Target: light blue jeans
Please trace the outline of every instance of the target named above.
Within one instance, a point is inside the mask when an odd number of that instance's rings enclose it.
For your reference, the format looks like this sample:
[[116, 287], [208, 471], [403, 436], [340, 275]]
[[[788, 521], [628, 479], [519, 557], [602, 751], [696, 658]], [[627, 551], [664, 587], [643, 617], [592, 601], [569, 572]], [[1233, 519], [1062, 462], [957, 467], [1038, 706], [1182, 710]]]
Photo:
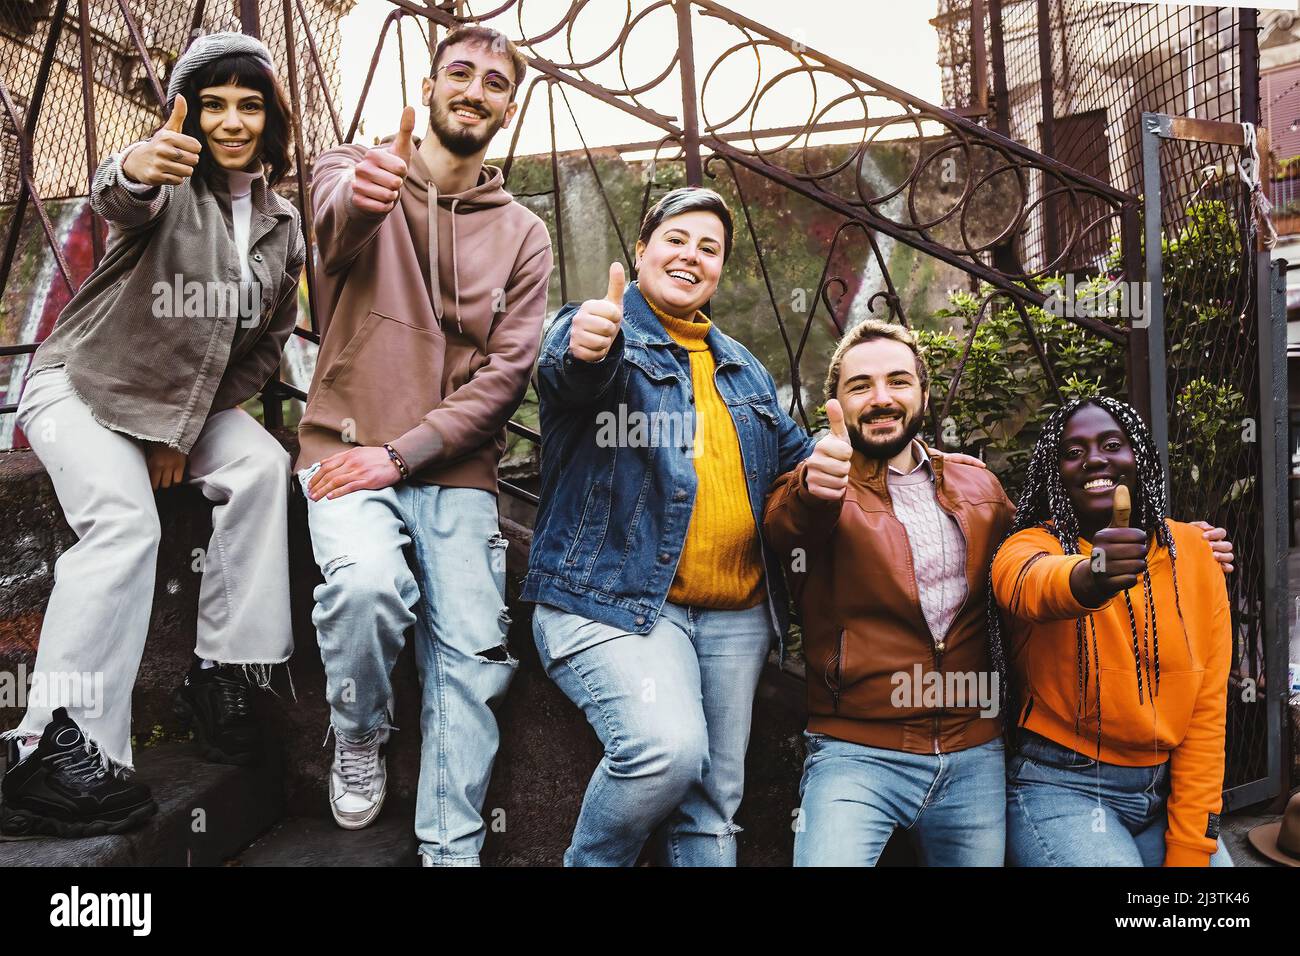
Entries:
[[805, 731], [807, 753], [801, 785], [801, 808], [795, 827], [794, 866], [874, 867], [895, 829], [901, 827], [912, 836], [923, 866], [1002, 866], [1004, 861], [1004, 746], [1001, 738], [966, 750], [941, 754], [917, 754], [867, 746]]
[[[500, 737], [491, 704], [503, 697], [519, 664], [505, 646], [509, 620], [504, 601], [506, 539], [499, 534], [496, 497], [484, 490], [401, 483], [385, 489], [356, 491], [333, 500], [307, 501], [313, 552], [325, 580], [316, 589], [313, 615], [326, 675], [326, 691], [335, 732], [356, 740], [388, 724], [394, 665], [409, 627], [413, 629], [421, 689], [421, 759], [415, 826], [421, 852], [436, 865], [477, 866], [486, 830], [481, 811]], [[298, 472], [304, 487], [320, 463]]]
[[603, 744], [605, 752], [589, 783], [565, 861], [565, 866], [632, 866], [648, 840], [660, 861], [673, 866], [736, 866], [736, 825], [733, 818], [743, 795], [744, 763], [758, 678], [775, 635], [766, 604], [738, 612], [666, 604], [650, 633], [638, 635], [541, 604], [534, 613], [534, 638], [547, 673], [584, 713]]
[[[1166, 804], [1170, 789], [1168, 762], [1150, 767], [1128, 767], [1102, 763], [1022, 728], [1018, 749], [1007, 761], [1007, 820], [1008, 864], [1015, 866], [1162, 866], [1165, 856]], [[1221, 841], [1209, 862], [1210, 867], [1234, 866]]]

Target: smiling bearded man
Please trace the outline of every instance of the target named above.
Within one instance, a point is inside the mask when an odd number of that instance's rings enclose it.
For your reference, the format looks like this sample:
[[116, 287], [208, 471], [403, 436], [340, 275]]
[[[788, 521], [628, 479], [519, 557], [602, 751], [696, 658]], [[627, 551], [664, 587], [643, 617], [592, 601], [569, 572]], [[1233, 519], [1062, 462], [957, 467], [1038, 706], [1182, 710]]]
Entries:
[[375, 821], [386, 794], [384, 750], [391, 728], [392, 670], [408, 628], [413, 628], [422, 689], [421, 766], [415, 829], [424, 865], [477, 865], [486, 830], [480, 813], [500, 735], [491, 706], [503, 696], [518, 664], [506, 644], [504, 540], [497, 525], [497, 467], [505, 445], [504, 427], [525, 393], [538, 348], [552, 262], [547, 225], [507, 193], [501, 169], [482, 163], [491, 138], [514, 118], [526, 61], [505, 37], [489, 28], [467, 27], [449, 34], [438, 46], [422, 90], [433, 134], [413, 144], [414, 110], [407, 106], [397, 136], [384, 147], [339, 146], [317, 158], [313, 194], [320, 261], [318, 301], [326, 303], [320, 354], [300, 432], [299, 476], [305, 490], [314, 553], [323, 575], [313, 616], [324, 661], [336, 748], [330, 783], [330, 805], [338, 825], [355, 830]]

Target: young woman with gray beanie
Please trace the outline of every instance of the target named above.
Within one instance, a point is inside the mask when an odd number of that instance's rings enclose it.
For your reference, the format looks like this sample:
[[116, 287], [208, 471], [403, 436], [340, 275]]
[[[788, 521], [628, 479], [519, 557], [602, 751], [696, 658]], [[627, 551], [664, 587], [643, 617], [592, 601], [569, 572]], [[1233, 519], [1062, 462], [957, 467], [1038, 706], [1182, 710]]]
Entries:
[[290, 117], [269, 53], [260, 40], [220, 32], [196, 39], [170, 73], [166, 123], [151, 137], [105, 159], [92, 181], [90, 204], [109, 226], [106, 254], [65, 307], [50, 335], [33, 354], [16, 420], [49, 473], [65, 517], [79, 539], [55, 564], [55, 585], [44, 616], [25, 719], [10, 733], [0, 824], [4, 834], [76, 836], [124, 831], [139, 825], [156, 810], [150, 789], [131, 775], [131, 694], [151, 620], [160, 527], [154, 492], [188, 483], [213, 503], [211, 538], [191, 566], [201, 574], [194, 662], [177, 695], [177, 707], [193, 722], [201, 752], [211, 760], [246, 764], [260, 755], [260, 735], [251, 713], [252, 689], [268, 684], [271, 668], [291, 655], [286, 523], [290, 457], [241, 406], [278, 373], [283, 347], [297, 320], [298, 283], [306, 252], [298, 211], [270, 188], [288, 169]]

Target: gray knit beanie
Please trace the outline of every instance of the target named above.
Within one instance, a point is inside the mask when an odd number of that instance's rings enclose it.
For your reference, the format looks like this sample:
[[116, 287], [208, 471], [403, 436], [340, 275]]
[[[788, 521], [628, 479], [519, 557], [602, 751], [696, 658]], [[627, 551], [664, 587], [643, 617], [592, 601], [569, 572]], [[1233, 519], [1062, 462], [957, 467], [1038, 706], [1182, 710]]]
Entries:
[[[232, 55], [250, 55], [262, 61], [273, 74], [275, 69], [269, 50], [260, 40], [237, 32], [218, 32], [203, 35], [197, 38], [175, 64], [168, 83], [166, 109], [170, 113], [176, 96], [184, 87], [194, 72], [224, 57]], [[197, 104], [188, 104], [192, 110]]]

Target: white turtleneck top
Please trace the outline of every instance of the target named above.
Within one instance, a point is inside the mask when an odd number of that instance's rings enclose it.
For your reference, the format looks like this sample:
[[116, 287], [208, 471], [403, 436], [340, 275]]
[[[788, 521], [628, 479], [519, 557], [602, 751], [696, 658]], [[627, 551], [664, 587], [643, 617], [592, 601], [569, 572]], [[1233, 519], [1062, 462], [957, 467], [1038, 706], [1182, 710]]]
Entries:
[[248, 258], [251, 216], [251, 185], [262, 174], [243, 171], [227, 170], [226, 174], [231, 197], [234, 240], [239, 255], [242, 281], [246, 283], [254, 281], [255, 277], [250, 267]]

